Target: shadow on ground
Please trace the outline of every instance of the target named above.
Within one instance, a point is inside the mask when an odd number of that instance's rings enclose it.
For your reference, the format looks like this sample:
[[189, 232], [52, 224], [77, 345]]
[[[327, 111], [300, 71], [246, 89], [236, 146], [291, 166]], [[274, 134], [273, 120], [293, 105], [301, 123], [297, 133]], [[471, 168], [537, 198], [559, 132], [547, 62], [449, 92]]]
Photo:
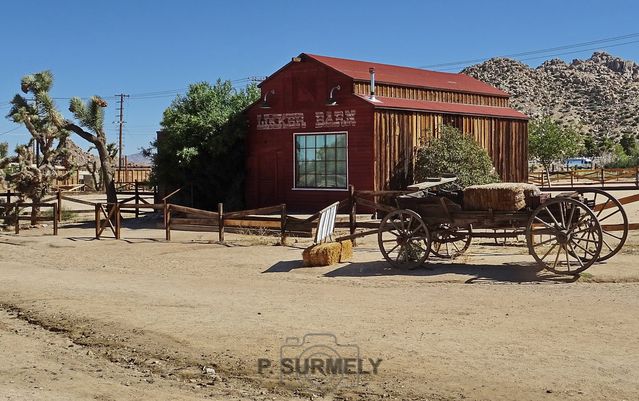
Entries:
[[579, 277], [555, 275], [540, 268], [535, 263], [517, 263], [497, 265], [493, 264], [479, 264], [445, 263], [430, 262], [422, 267], [412, 270], [402, 270], [390, 267], [386, 261], [375, 261], [373, 262], [360, 262], [350, 263], [325, 274], [326, 277], [366, 277], [389, 276], [407, 276], [430, 277], [445, 275], [452, 275], [450, 281], [457, 281], [454, 276], [471, 276], [464, 283], [489, 282], [535, 283], [549, 282], [560, 283], [568, 283], [576, 281]]
[[[386, 261], [373, 261], [371, 262], [358, 262], [348, 263], [324, 274], [323, 277], [359, 277], [357, 278], [388, 276], [401, 276], [432, 277], [448, 275], [443, 281], [450, 282], [478, 283], [482, 282], [503, 283], [568, 283], [575, 282], [579, 277], [556, 275], [541, 269], [535, 263], [516, 263], [499, 265], [493, 264], [478, 264], [444, 263], [431, 262], [422, 267], [412, 270], [403, 270], [392, 268]], [[290, 260], [277, 262], [262, 273], [288, 273], [295, 269], [303, 267], [301, 260]]]

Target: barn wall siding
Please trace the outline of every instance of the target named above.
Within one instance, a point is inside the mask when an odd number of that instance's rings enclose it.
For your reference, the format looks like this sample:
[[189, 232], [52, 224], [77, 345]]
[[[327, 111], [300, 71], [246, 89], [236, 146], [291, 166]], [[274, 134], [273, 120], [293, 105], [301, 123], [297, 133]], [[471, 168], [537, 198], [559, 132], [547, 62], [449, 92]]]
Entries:
[[487, 117], [453, 115], [387, 110], [376, 110], [374, 117], [374, 128], [375, 190], [401, 189], [412, 180], [413, 163], [417, 149], [431, 138], [438, 136], [440, 127], [444, 124], [454, 126], [471, 135], [489, 153], [495, 168], [503, 181], [527, 182], [527, 122], [523, 120], [502, 119]]
[[[471, 93], [455, 92], [412, 87], [398, 86], [376, 83], [375, 87], [377, 96], [391, 97], [417, 100], [467, 104], [493, 106], [500, 107], [508, 107], [508, 98]], [[354, 94], [365, 95], [370, 95], [370, 82], [355, 81], [353, 85]]]

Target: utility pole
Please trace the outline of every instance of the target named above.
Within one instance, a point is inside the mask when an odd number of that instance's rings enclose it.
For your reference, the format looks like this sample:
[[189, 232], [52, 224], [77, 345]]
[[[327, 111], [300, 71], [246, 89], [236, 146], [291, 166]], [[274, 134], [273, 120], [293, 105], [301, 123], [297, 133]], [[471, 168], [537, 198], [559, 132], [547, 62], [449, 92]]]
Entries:
[[119, 113], [118, 117], [119, 127], [119, 146], [118, 151], [119, 161], [118, 165], [119, 169], [123, 168], [124, 161], [123, 150], [123, 137], [124, 115], [124, 99], [130, 96], [129, 95], [120, 93], [122, 94], [116, 95], [116, 97], [119, 97]]

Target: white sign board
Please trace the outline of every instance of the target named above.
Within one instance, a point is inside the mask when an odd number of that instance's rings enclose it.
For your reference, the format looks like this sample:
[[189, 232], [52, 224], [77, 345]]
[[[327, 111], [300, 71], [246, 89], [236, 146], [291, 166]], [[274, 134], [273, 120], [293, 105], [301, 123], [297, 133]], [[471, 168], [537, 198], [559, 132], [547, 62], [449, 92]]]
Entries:
[[323, 209], [319, 213], [319, 220], [317, 229], [315, 235], [315, 239], [314, 241], [316, 244], [321, 242], [332, 236], [334, 232], [337, 210], [339, 203], [340, 202], [336, 202]]

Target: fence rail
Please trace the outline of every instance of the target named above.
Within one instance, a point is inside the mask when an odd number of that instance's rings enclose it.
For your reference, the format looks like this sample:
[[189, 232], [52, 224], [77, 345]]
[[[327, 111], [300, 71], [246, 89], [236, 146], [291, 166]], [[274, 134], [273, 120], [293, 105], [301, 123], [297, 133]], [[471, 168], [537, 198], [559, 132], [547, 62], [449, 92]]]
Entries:
[[612, 185], [619, 186], [632, 186], [639, 189], [639, 166], [630, 168], [604, 168], [588, 170], [574, 170], [548, 173], [542, 172], [529, 173], [529, 182], [544, 188], [555, 186], [569, 187], [598, 185], [604, 187]]

